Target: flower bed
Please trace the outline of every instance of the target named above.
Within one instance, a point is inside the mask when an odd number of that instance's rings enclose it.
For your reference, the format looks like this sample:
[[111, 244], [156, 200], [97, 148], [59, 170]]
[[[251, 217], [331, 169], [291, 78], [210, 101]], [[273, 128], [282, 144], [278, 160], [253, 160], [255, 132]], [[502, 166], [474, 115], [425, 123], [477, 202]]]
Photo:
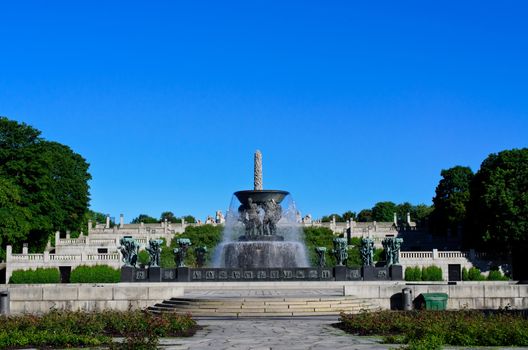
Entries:
[[[142, 311], [132, 311], [124, 312], [108, 311], [97, 313], [55, 311], [44, 315], [0, 316], [0, 349], [6, 349], [35, 347], [39, 348], [50, 347], [60, 347], [107, 346], [114, 349], [156, 349], [159, 337], [171, 337], [192, 336], [199, 327], [193, 319], [188, 315], [163, 314], [157, 315]], [[112, 337], [124, 337], [123, 342], [114, 343]]]

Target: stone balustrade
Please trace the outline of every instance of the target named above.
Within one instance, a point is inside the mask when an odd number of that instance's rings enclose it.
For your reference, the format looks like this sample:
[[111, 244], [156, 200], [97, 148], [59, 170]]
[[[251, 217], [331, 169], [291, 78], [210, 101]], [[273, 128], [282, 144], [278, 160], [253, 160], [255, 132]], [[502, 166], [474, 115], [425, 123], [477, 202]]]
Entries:
[[448, 264], [460, 264], [462, 268], [469, 269], [473, 267], [477, 267], [485, 274], [489, 271], [492, 266], [498, 266], [503, 272], [509, 270], [509, 265], [502, 260], [494, 261], [490, 261], [488, 254], [476, 252], [474, 250], [464, 251], [438, 251], [436, 248], [431, 251], [400, 251], [399, 255], [400, 263], [404, 269], [407, 267], [425, 267], [433, 265], [443, 268], [442, 269], [444, 281], [448, 279]]
[[83, 265], [87, 265], [91, 266], [101, 264], [108, 265], [114, 268], [118, 268], [122, 265], [120, 253], [116, 252], [100, 254], [90, 254], [82, 252], [77, 254], [50, 254], [48, 251], [41, 254], [28, 253], [26, 247], [22, 254], [12, 254], [12, 247], [8, 245], [6, 248], [6, 281], [9, 281], [13, 271], [18, 270], [24, 270], [40, 268], [61, 267], [69, 267], [73, 269], [78, 266]]

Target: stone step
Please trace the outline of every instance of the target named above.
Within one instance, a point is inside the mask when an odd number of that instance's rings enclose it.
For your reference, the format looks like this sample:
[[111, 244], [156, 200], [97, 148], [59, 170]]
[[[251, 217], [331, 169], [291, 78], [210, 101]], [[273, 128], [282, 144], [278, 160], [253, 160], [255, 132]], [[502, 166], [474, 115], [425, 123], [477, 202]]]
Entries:
[[148, 308], [150, 312], [157, 313], [171, 312], [184, 314], [189, 313], [195, 316], [212, 317], [286, 317], [304, 316], [336, 315], [342, 312], [353, 313], [357, 313], [363, 310], [368, 310], [373, 311], [378, 309], [377, 306], [352, 296], [344, 296], [342, 297], [326, 297], [310, 298], [292, 297], [286, 298], [282, 297], [274, 298], [242, 298], [238, 297], [230, 298], [207, 299], [203, 298], [172, 298]]

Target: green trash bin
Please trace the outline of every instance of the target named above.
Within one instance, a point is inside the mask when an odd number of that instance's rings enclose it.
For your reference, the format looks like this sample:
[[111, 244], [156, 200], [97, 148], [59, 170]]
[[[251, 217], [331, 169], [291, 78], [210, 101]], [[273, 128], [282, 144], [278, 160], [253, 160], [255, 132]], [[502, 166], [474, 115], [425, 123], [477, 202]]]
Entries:
[[444, 293], [422, 293], [421, 296], [422, 302], [421, 309], [425, 308], [427, 310], [446, 310], [447, 306], [448, 294]]

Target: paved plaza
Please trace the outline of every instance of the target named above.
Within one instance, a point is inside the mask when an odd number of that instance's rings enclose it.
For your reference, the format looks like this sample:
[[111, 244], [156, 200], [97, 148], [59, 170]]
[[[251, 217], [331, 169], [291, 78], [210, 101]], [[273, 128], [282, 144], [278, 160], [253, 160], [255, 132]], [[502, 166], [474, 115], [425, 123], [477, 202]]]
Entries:
[[284, 349], [290, 350], [321, 349], [390, 349], [398, 347], [379, 344], [379, 339], [353, 336], [348, 334], [343, 331], [332, 326], [332, 324], [337, 322], [337, 317], [328, 317], [323, 318], [257, 319], [236, 320], [232, 319], [207, 319], [197, 320], [203, 329], [197, 332], [195, 336], [190, 338], [162, 339], [161, 344], [165, 349], [178, 350], [190, 349], [194, 350], [231, 349], [259, 350]]

